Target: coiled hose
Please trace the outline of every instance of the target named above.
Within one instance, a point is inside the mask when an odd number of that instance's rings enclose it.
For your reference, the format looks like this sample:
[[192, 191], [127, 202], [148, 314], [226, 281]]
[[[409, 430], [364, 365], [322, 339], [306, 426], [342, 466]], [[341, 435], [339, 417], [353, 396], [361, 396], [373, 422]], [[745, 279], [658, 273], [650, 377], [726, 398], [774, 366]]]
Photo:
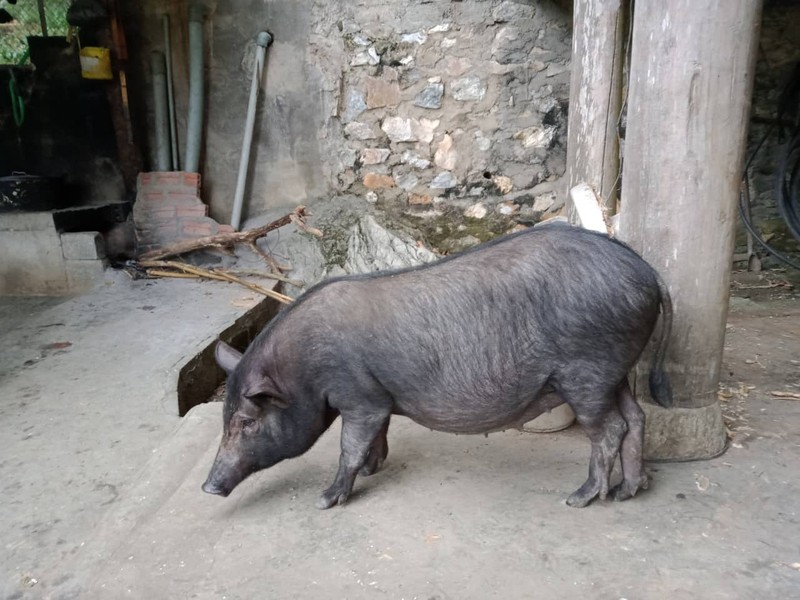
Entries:
[[[779, 141], [788, 137], [788, 141], [780, 152], [778, 166], [775, 174], [774, 201], [792, 236], [800, 242], [800, 62], [795, 67], [778, 100], [776, 123], [770, 126], [749, 157], [744, 169], [742, 191], [740, 195], [740, 214], [744, 225], [756, 241], [776, 259], [800, 271], [800, 263], [794, 261], [768, 244], [756, 230], [750, 217], [749, 170], [754, 160], [766, 141], [777, 129]], [[787, 119], [793, 123], [791, 131], [787, 136], [783, 125]]]

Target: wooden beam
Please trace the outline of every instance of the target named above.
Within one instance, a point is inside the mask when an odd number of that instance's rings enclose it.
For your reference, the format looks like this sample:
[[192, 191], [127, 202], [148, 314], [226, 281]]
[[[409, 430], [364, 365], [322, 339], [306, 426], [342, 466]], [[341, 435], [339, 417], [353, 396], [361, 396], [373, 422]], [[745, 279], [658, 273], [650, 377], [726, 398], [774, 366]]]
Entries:
[[[573, 18], [573, 39], [571, 69], [570, 103], [568, 125], [567, 170], [568, 190], [581, 183], [586, 183], [601, 197], [607, 215], [616, 213], [617, 190], [619, 182], [619, 135], [618, 128], [622, 106], [624, 48], [628, 33], [629, 0], [575, 0]], [[578, 219], [568, 194], [567, 211], [571, 222], [576, 223]]]
[[[675, 313], [667, 364], [677, 408], [697, 411], [706, 420], [721, 424], [717, 395], [728, 304], [728, 292], [737, 205], [747, 131], [761, 12], [761, 0], [665, 0], [657, 2], [637, 2], [635, 7], [622, 187], [620, 235], [661, 273], [672, 293]], [[670, 416], [663, 415], [663, 436], [665, 458], [699, 458], [724, 449], [724, 433], [714, 425], [691, 424], [670, 429]], [[642, 377], [637, 382], [640, 399], [646, 398]], [[714, 437], [703, 446], [701, 436]]]

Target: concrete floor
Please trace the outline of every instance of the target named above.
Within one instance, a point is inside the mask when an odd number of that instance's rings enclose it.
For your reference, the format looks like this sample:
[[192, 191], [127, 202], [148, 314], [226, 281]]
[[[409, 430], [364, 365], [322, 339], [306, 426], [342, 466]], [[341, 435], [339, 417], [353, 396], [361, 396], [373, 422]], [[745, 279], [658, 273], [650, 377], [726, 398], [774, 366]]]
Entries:
[[178, 424], [175, 387], [178, 367], [259, 300], [256, 295], [233, 285], [185, 281], [131, 281], [122, 273], [109, 272], [107, 279], [95, 292], [76, 298], [0, 298], [0, 436], [0, 598], [39, 597], [40, 583], [58, 578], [55, 565], [77, 552], [103, 514], [116, 504], [155, 450]]
[[[322, 512], [312, 508], [317, 495], [334, 476], [338, 455], [338, 428], [331, 429], [308, 454], [250, 478], [226, 500], [199, 492], [216, 448], [220, 431], [220, 404], [200, 406], [180, 421], [170, 413], [171, 374], [182, 357], [240, 312], [242, 292], [228, 286], [182, 282], [119, 282], [92, 295], [67, 301], [33, 300], [3, 303], [4, 344], [0, 350], [0, 494], [0, 598], [395, 598], [437, 600], [464, 598], [800, 598], [800, 432], [800, 401], [775, 397], [770, 391], [800, 392], [800, 302], [796, 300], [735, 301], [729, 322], [722, 398], [731, 429], [732, 446], [725, 455], [707, 462], [649, 465], [651, 488], [627, 503], [598, 502], [583, 510], [567, 508], [563, 499], [585, 480], [589, 444], [577, 428], [554, 434], [501, 433], [485, 438], [434, 433], [396, 417], [389, 433], [390, 454], [382, 472], [359, 481], [349, 504]], [[42, 349], [68, 340], [72, 346]]]

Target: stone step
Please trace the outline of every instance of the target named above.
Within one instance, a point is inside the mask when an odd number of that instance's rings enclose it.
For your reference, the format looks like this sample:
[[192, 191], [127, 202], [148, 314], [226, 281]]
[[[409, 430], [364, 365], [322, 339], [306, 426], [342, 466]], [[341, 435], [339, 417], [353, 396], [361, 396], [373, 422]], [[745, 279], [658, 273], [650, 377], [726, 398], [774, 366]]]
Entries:
[[[202, 473], [209, 469], [217, 444], [215, 440], [221, 432], [221, 402], [197, 405], [181, 420], [163, 445], [156, 450], [120, 502], [116, 504], [103, 516], [76, 558], [60, 570], [72, 575], [47, 591], [50, 598], [112, 598], [121, 597], [137, 587], [136, 576], [140, 562], [170, 540], [182, 538], [185, 533], [180, 531], [180, 524], [190, 522], [197, 515], [190, 503], [176, 505], [172, 502], [177, 497], [192, 495], [201, 500], [206, 496], [200, 490]], [[138, 534], [145, 530], [155, 535], [151, 547], [141, 541]], [[136, 594], [132, 597], [146, 597]], [[157, 594], [148, 597], [162, 597]]]

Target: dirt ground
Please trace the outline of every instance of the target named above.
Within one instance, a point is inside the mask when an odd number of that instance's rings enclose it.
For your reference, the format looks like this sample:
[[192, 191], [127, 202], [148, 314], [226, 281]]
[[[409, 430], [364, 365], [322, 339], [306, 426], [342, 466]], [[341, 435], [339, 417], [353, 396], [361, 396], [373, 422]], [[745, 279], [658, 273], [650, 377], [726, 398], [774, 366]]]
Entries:
[[[308, 454], [250, 478], [228, 498], [211, 497], [199, 491], [215, 453], [220, 431], [219, 402], [197, 408], [181, 421], [165, 408], [169, 372], [179, 359], [178, 341], [186, 348], [231, 317], [235, 295], [223, 298], [228, 308], [215, 314], [209, 306], [169, 308], [170, 298], [186, 298], [186, 287], [164, 286], [64, 301], [18, 300], [11, 318], [5, 304], [1, 323], [7, 343], [0, 355], [0, 494], [0, 597], [5, 598], [396, 598], [434, 600], [469, 598], [800, 598], [800, 432], [800, 302], [789, 287], [745, 276], [731, 304], [720, 395], [732, 439], [727, 453], [711, 461], [649, 464], [651, 488], [626, 503], [598, 502], [582, 510], [567, 508], [563, 499], [585, 480], [589, 444], [577, 427], [553, 435], [510, 432], [482, 437], [434, 433], [398, 417], [391, 422], [389, 458], [380, 474], [359, 480], [349, 504], [324, 512], [312, 508], [317, 496], [333, 476], [338, 458], [338, 428], [331, 429]], [[223, 304], [222, 288], [205, 286], [210, 306]]]

